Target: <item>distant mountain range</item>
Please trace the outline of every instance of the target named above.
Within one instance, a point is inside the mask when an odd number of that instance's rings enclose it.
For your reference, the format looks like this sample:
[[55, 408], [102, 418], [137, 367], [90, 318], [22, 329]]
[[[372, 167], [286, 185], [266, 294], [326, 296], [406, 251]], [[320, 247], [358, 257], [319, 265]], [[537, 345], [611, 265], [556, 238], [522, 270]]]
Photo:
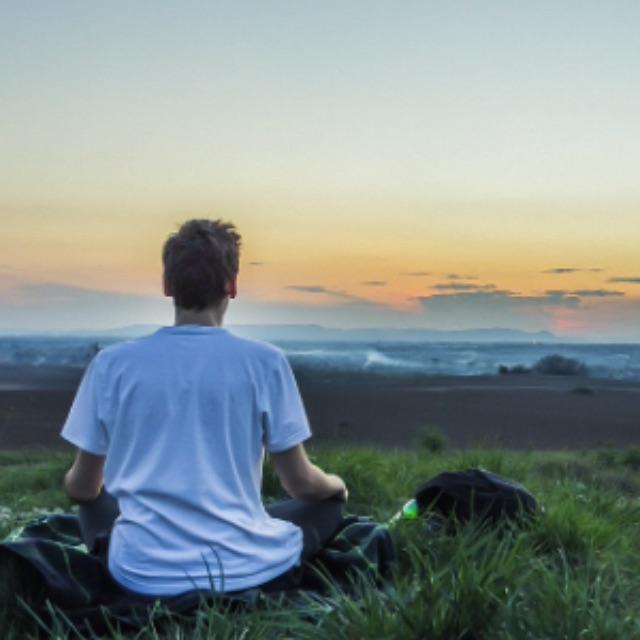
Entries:
[[345, 341], [352, 342], [356, 341], [367, 342], [383, 341], [396, 342], [422, 342], [426, 341], [449, 342], [546, 342], [559, 341], [556, 336], [547, 331], [531, 332], [500, 328], [487, 328], [450, 331], [426, 329], [375, 329], [371, 328], [349, 329], [335, 329], [314, 325], [273, 325], [269, 326], [247, 325], [240, 325], [229, 328], [239, 334], [263, 340], [282, 341], [290, 340], [297, 341]]
[[[423, 342], [427, 341], [438, 342], [556, 342], [567, 341], [566, 337], [560, 338], [547, 331], [531, 332], [505, 328], [482, 328], [466, 330], [457, 330], [370, 328], [346, 329], [329, 328], [318, 325], [275, 325], [228, 325], [229, 329], [236, 334], [255, 339], [277, 342], [292, 341], [327, 342]], [[111, 330], [74, 332], [75, 335], [99, 336], [117, 338], [130, 338], [146, 335], [158, 329], [159, 325], [146, 325], [129, 326]]]

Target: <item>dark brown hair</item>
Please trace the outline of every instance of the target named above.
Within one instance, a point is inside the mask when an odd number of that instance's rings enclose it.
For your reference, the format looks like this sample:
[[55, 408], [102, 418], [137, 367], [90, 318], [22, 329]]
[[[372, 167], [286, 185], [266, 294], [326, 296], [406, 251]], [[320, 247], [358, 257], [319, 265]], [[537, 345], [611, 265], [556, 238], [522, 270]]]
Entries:
[[218, 304], [227, 296], [226, 284], [238, 275], [241, 238], [233, 224], [219, 220], [194, 219], [184, 223], [177, 232], [169, 236], [164, 245], [162, 255], [164, 270], [164, 279], [177, 307], [200, 310]]

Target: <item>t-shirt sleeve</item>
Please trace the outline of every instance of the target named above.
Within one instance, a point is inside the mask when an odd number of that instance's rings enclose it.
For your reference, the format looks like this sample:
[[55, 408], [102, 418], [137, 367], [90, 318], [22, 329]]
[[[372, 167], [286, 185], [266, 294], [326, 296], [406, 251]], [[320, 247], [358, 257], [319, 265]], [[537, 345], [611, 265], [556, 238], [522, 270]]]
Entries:
[[86, 452], [98, 455], [106, 455], [108, 447], [108, 434], [100, 410], [100, 402], [101, 386], [99, 382], [99, 356], [96, 356], [85, 371], [69, 413], [61, 433], [61, 437]]
[[291, 448], [307, 439], [312, 435], [303, 403], [291, 368], [284, 355], [280, 355], [278, 365], [269, 378], [267, 385], [266, 409], [263, 415], [264, 441], [266, 449], [271, 453], [281, 452]]

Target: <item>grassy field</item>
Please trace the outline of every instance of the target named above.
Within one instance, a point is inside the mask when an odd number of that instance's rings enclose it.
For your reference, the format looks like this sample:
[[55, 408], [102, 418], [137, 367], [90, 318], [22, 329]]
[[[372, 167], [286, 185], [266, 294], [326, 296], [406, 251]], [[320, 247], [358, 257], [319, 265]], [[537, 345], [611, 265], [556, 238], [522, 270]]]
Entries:
[[[404, 521], [392, 531], [399, 555], [394, 578], [384, 592], [362, 586], [357, 598], [336, 592], [329, 605], [310, 602], [304, 611], [268, 606], [235, 614], [213, 606], [188, 619], [157, 620], [137, 634], [126, 636], [115, 630], [110, 637], [161, 638], [312, 638], [440, 638], [444, 639], [559, 638], [575, 639], [640, 638], [640, 449], [569, 453], [509, 452], [482, 450], [448, 453], [431, 433], [414, 453], [362, 449], [314, 451], [314, 457], [322, 466], [343, 476], [350, 487], [350, 510], [386, 521], [413, 493], [417, 484], [439, 472], [481, 466], [520, 481], [537, 496], [546, 510], [526, 531], [510, 527], [483, 529], [471, 524], [454, 535], [430, 532], [422, 521]], [[70, 461], [66, 455], [0, 454], [0, 532], [1, 536], [43, 511], [72, 508], [60, 491], [62, 476]], [[0, 592], [0, 638], [26, 638], [35, 633], [7, 592], [6, 580], [0, 580], [5, 592]], [[272, 497], [280, 494], [273, 472], [267, 467], [264, 492]], [[63, 632], [62, 623], [53, 636], [75, 638], [74, 631]]]

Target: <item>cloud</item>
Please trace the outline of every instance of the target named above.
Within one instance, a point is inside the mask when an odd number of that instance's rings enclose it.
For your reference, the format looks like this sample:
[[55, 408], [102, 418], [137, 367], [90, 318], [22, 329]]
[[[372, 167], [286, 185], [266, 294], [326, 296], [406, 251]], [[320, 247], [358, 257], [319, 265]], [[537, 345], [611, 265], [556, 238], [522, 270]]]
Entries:
[[325, 295], [337, 300], [353, 304], [369, 306], [387, 306], [349, 293], [341, 290], [330, 289], [320, 285], [288, 285], [284, 288], [296, 291], [317, 295]]
[[157, 300], [160, 296], [153, 296], [123, 292], [99, 290], [61, 283], [33, 282], [24, 282], [17, 285], [8, 293], [6, 302], [14, 307], [30, 308], [60, 305], [78, 305], [98, 303], [104, 304], [109, 303], [136, 305], [142, 301]]
[[548, 274], [555, 274], [557, 275], [574, 273], [581, 272], [600, 272], [604, 270], [601, 268], [585, 268], [563, 267], [550, 268], [552, 269], [543, 270], [541, 273]]
[[431, 272], [427, 271], [414, 271], [412, 272], [405, 272], [400, 275], [422, 277], [431, 275]]
[[[20, 285], [14, 289], [15, 301], [18, 305], [31, 306], [39, 306], [60, 303], [67, 303], [72, 304], [106, 296], [114, 296], [112, 292], [101, 291], [70, 285], [55, 283], [48, 283], [25, 283]], [[119, 297], [126, 294], [114, 294]]]
[[406, 310], [369, 302], [326, 298], [322, 300], [322, 304], [298, 301], [281, 302], [277, 303], [258, 298], [240, 296], [229, 305], [229, 312], [225, 320], [227, 324], [289, 324], [318, 325], [341, 328], [384, 327], [424, 327], [424, 314], [418, 309]]
[[451, 282], [447, 283], [439, 283], [431, 286], [430, 288], [440, 291], [458, 291], [462, 292], [467, 291], [491, 291], [496, 289], [495, 284], [478, 285], [474, 283], [460, 282]]
[[553, 290], [547, 290], [545, 294], [556, 296], [568, 296], [589, 297], [593, 298], [598, 297], [602, 298], [605, 297], [625, 296], [624, 292], [615, 290], [599, 289], [562, 290], [555, 289]]
[[450, 273], [445, 275], [445, 277], [450, 280], [476, 280], [478, 276], [468, 275], [462, 275], [454, 273]]
[[171, 300], [160, 295], [156, 296], [93, 289], [60, 283], [34, 282], [20, 282], [7, 289], [0, 291], [0, 303], [3, 309], [0, 324], [3, 329], [46, 330], [53, 330], [82, 328], [107, 328], [137, 323], [154, 322], [171, 322], [172, 308]]
[[13, 287], [8, 294], [8, 301], [12, 306], [28, 308], [62, 304], [69, 305], [78, 305], [100, 303], [130, 304], [135, 305], [142, 301], [157, 300], [161, 295], [155, 296], [82, 287], [62, 283], [42, 282], [22, 282]]
[[[640, 340], [637, 319], [640, 313], [640, 300], [629, 297], [595, 294], [599, 289], [574, 291], [561, 289], [548, 290], [539, 295], [525, 296], [513, 291], [498, 289], [478, 289], [444, 292], [414, 299], [411, 307], [398, 308], [357, 297], [345, 292], [318, 285], [292, 285], [310, 293], [301, 301], [278, 302], [242, 295], [231, 303], [227, 322], [245, 324], [320, 324], [338, 327], [371, 327], [380, 326], [461, 329], [498, 326], [532, 330], [548, 329], [560, 333], [577, 333], [599, 340], [611, 337], [634, 341]], [[171, 324], [174, 315], [170, 298], [92, 289], [59, 283], [22, 283], [0, 290], [0, 329], [49, 331], [81, 329], [99, 329], [141, 323]]]
[[594, 304], [585, 309], [581, 316], [584, 324], [583, 335], [587, 335], [591, 338], [601, 342], [609, 339], [629, 341], [636, 343], [640, 341], [640, 333], [637, 320], [640, 315], [640, 300], [624, 297], [606, 299], [599, 304]]
[[430, 296], [417, 297], [426, 309], [435, 305], [447, 305], [451, 303], [457, 304], [458, 302], [477, 304], [489, 303], [497, 307], [504, 306], [523, 308], [546, 306], [561, 306], [570, 307], [580, 304], [580, 298], [568, 292], [557, 290], [551, 290], [540, 296], [524, 296], [508, 290], [490, 289], [492, 290], [473, 291], [451, 294], [437, 294]]
[[497, 326], [504, 327], [515, 327], [527, 330], [537, 330], [550, 327], [556, 310], [580, 309], [581, 301], [579, 297], [563, 291], [548, 291], [541, 295], [521, 295], [513, 291], [498, 289], [476, 289], [451, 293], [441, 293], [416, 298], [424, 311], [429, 325], [460, 329]]
[[387, 282], [386, 281], [374, 280], [370, 280], [368, 281], [364, 281], [360, 284], [367, 286], [377, 287], [386, 286]]
[[9, 284], [24, 281], [26, 270], [23, 268], [15, 267], [11, 265], [3, 263], [4, 264], [0, 264], [0, 284], [5, 283]]
[[260, 261], [252, 261], [247, 264], [250, 266], [261, 266], [265, 264], [264, 262]]
[[579, 272], [580, 270], [581, 269], [573, 268], [566, 268], [560, 267], [558, 268], [554, 268], [542, 271], [542, 273], [549, 274], [563, 274]]
[[404, 327], [446, 329], [468, 329], [482, 327], [505, 327], [533, 331], [546, 329], [560, 335], [580, 335], [596, 341], [602, 341], [611, 338], [637, 342], [640, 338], [637, 319], [640, 315], [640, 300], [622, 297], [572, 299], [568, 292], [555, 292], [537, 296], [522, 296], [510, 291], [500, 291], [492, 295], [488, 292], [480, 292], [427, 298], [426, 303], [421, 300], [411, 307], [402, 308], [365, 306], [327, 298], [322, 300], [322, 304], [296, 301], [274, 303], [266, 300], [241, 296], [231, 304], [227, 320], [228, 324], [318, 324], [330, 327]]
[[287, 285], [286, 287], [287, 289], [299, 291], [309, 293], [324, 294], [328, 294], [333, 293], [323, 286], [315, 285]]
[[638, 284], [640, 284], [640, 276], [633, 276], [629, 277], [613, 277], [608, 279], [607, 282], [614, 283]]
[[585, 290], [577, 290], [570, 292], [574, 295], [582, 297], [611, 297], [624, 296], [626, 293], [619, 291], [615, 290], [597, 289], [587, 289]]

